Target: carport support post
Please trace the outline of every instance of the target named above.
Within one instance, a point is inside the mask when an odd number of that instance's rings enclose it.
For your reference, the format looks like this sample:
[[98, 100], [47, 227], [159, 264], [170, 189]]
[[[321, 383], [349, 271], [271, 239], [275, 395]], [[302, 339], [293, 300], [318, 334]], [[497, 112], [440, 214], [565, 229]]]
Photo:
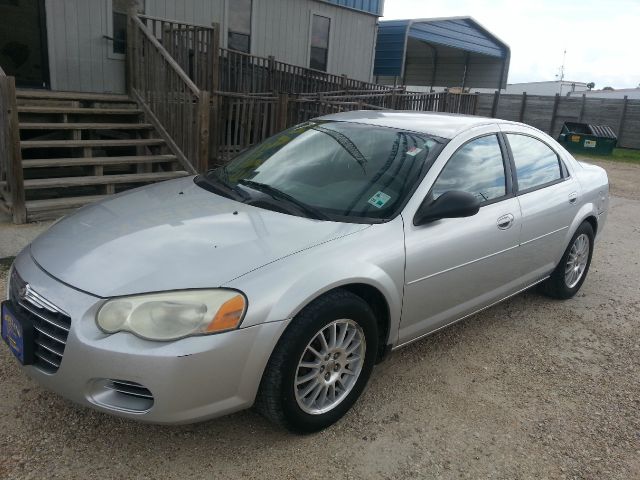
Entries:
[[492, 118], [496, 118], [497, 114], [498, 106], [500, 95], [500, 91], [496, 90], [494, 94], [491, 116]]
[[553, 136], [553, 134], [555, 126], [558, 107], [560, 100], [560, 94], [556, 93], [555, 96], [550, 125], [549, 132], [548, 132], [550, 136]]
[[469, 60], [469, 52], [466, 52], [465, 57], [465, 62], [464, 67], [463, 76], [461, 84], [461, 93], [464, 93], [464, 91], [468, 74]]

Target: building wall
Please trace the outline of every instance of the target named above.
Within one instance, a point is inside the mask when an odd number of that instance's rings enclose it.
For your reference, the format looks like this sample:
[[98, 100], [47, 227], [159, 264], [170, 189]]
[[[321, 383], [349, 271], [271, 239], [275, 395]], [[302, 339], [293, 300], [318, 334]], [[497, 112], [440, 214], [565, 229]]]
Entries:
[[111, 0], [46, 0], [45, 6], [51, 83], [52, 90], [123, 93], [125, 89], [125, 76], [124, 59], [111, 55], [112, 43], [102, 36], [111, 34], [108, 28], [111, 22]]
[[524, 92], [531, 95], [548, 95], [552, 96], [556, 94], [565, 95], [569, 94], [571, 92], [582, 92], [587, 90], [586, 83], [582, 82], [561, 81], [544, 81], [542, 82], [529, 82], [508, 84], [506, 90], [506, 94], [521, 94]]
[[[305, 67], [309, 65], [310, 26], [311, 14], [316, 13], [331, 18], [328, 72], [366, 81], [371, 80], [377, 23], [377, 16], [337, 6], [323, 1], [311, 0], [253, 0], [251, 53], [260, 56], [274, 55], [277, 60]], [[125, 91], [125, 61], [123, 56], [111, 54], [112, 44], [105, 36], [111, 36], [111, 0], [46, 0], [47, 23], [52, 90], [108, 92], [121, 93]], [[234, 0], [146, 0], [146, 11], [149, 15], [202, 24], [220, 23], [222, 31], [222, 45], [227, 46], [227, 2]]]

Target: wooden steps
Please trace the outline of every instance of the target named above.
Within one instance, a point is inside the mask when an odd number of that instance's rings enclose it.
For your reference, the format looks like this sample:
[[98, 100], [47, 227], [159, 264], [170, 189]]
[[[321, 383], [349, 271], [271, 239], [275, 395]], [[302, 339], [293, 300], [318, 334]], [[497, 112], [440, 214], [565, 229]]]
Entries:
[[145, 183], [163, 181], [188, 175], [187, 171], [172, 171], [168, 172], [142, 173], [115, 175], [117, 174], [94, 176], [62, 177], [35, 179], [25, 180], [24, 185], [25, 190], [41, 189], [46, 188], [55, 188], [92, 185], [100, 185], [130, 183]]
[[43, 148], [81, 148], [85, 147], [89, 148], [98, 147], [111, 147], [144, 146], [163, 145], [165, 140], [157, 139], [137, 139], [115, 140], [108, 139], [102, 140], [45, 140], [21, 141], [21, 150]]
[[101, 122], [95, 123], [52, 123], [30, 122], [23, 122], [19, 124], [21, 130], [134, 130], [138, 129], [143, 130], [153, 129], [152, 125], [147, 123], [105, 123]]
[[59, 167], [76, 166], [99, 165], [105, 166], [108, 165], [129, 165], [162, 162], [171, 162], [177, 160], [175, 155], [166, 154], [164, 155], [151, 155], [129, 156], [95, 157], [61, 158], [47, 159], [49, 158], [40, 159], [22, 160], [23, 168], [42, 168]]
[[103, 94], [79, 92], [69, 92], [42, 90], [35, 90], [21, 89], [16, 91], [16, 96], [18, 100], [23, 99], [65, 100], [68, 101], [87, 101], [100, 102], [123, 103], [132, 103], [131, 99], [126, 95], [116, 94]]
[[17, 104], [17, 121], [19, 129], [27, 220], [32, 221], [56, 218], [86, 204], [101, 200], [112, 194], [140, 185], [182, 177], [189, 174], [151, 124], [144, 121], [143, 111], [127, 95], [118, 95], [30, 90], [18, 90], [16, 94]]
[[59, 107], [35, 106], [18, 106], [18, 113], [43, 114], [64, 114], [87, 115], [139, 115], [143, 113], [142, 110], [135, 108], [111, 108], [87, 107], [89, 108], [57, 106]]

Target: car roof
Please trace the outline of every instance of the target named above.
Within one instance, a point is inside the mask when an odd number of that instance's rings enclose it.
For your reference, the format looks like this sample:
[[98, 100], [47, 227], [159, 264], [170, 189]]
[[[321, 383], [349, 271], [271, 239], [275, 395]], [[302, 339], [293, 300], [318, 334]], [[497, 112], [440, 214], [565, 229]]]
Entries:
[[453, 138], [462, 132], [471, 128], [482, 125], [501, 124], [512, 124], [516, 123], [493, 118], [447, 113], [381, 110], [361, 110], [327, 115], [317, 118], [319, 120], [352, 122], [392, 128], [428, 134], [449, 139]]

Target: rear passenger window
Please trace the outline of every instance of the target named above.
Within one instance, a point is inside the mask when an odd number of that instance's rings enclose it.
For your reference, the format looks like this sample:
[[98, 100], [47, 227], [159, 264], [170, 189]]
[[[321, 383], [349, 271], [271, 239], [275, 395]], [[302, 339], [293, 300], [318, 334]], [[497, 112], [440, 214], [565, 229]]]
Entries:
[[515, 165], [518, 183], [518, 188], [520, 191], [541, 186], [559, 179], [562, 177], [558, 155], [548, 146], [544, 143], [530, 136], [515, 134], [506, 134], [512, 152]]
[[506, 195], [506, 179], [502, 152], [496, 135], [489, 135], [472, 140], [459, 149], [449, 160], [441, 172], [432, 189], [432, 196], [434, 200], [447, 191], [462, 191], [473, 194], [482, 202], [489, 201]]

